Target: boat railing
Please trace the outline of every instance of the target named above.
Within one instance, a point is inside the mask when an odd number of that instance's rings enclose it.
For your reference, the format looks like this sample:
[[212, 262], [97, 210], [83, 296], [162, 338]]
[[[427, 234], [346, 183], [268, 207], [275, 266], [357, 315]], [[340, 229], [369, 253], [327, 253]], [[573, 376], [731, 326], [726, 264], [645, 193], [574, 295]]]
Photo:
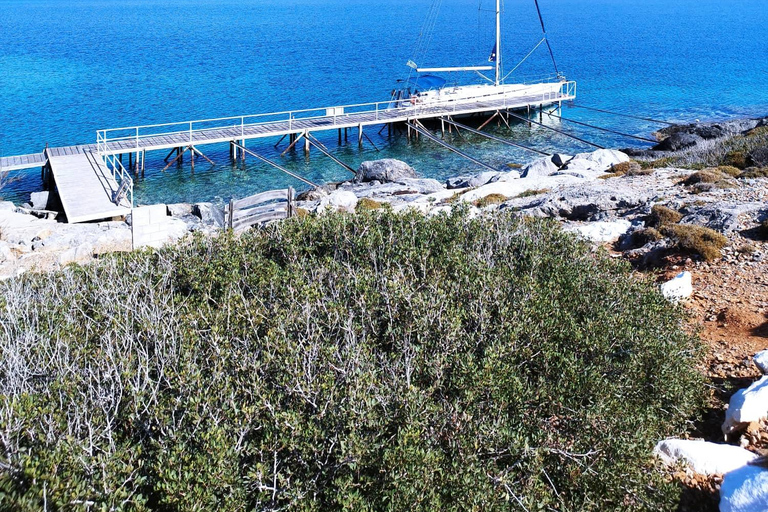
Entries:
[[[499, 108], [516, 107], [515, 98], [519, 101], [520, 91], [501, 94], [491, 93], [474, 97], [430, 102], [426, 105], [420, 103], [416, 98], [298, 110], [230, 117], [107, 129], [97, 131], [97, 145], [102, 156], [140, 151], [147, 147], [170, 147], [217, 141], [245, 139], [256, 136], [262, 131], [274, 133], [293, 133], [320, 128], [324, 129], [380, 121], [384, 123], [398, 117], [414, 117], [425, 112], [442, 111], [447, 114], [456, 113], [474, 102], [489, 100], [502, 103]], [[575, 97], [576, 82], [561, 82], [558, 90], [553, 89], [538, 95], [526, 95], [531, 104], [566, 100]], [[114, 165], [112, 169], [119, 176], [119, 171]]]

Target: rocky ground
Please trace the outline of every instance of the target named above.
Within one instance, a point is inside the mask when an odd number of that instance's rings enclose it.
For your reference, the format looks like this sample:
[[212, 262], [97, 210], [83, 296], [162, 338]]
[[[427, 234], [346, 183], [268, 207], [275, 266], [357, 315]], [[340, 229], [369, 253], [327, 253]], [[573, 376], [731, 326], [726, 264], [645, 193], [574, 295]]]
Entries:
[[[667, 446], [660, 451], [674, 465], [674, 477], [689, 486], [680, 510], [718, 510], [721, 486], [729, 496], [737, 478], [721, 475], [744, 466], [705, 465], [732, 457], [706, 450], [715, 449], [735, 450], [735, 461], [768, 454], [768, 396], [754, 389], [757, 402], [728, 405], [743, 396], [739, 390], [760, 385], [764, 374], [751, 358], [768, 346], [768, 132], [768, 119], [673, 127], [660, 133], [661, 142], [653, 151], [599, 151], [574, 155], [557, 155], [536, 160], [523, 167], [511, 166], [492, 172], [455, 177], [443, 183], [419, 177], [406, 163], [390, 160], [363, 163], [355, 179], [299, 194], [297, 205], [301, 213], [386, 208], [415, 209], [433, 216], [461, 205], [477, 215], [501, 211], [557, 219], [565, 227], [631, 261], [638, 271], [653, 274], [661, 284], [684, 271], [690, 272], [692, 291], [680, 294], [691, 314], [691, 328], [698, 329], [709, 350], [701, 368], [712, 389], [708, 410], [687, 437], [711, 443], [693, 446], [698, 455], [686, 455], [689, 444]], [[31, 270], [50, 270], [72, 262], [87, 262], [102, 253], [132, 249], [130, 219], [73, 226], [55, 221], [47, 212], [0, 202], [0, 278]], [[215, 232], [223, 226], [223, 211], [208, 203], [167, 205], [170, 241], [191, 231]], [[746, 419], [724, 437], [723, 424], [742, 410]], [[768, 471], [745, 476], [739, 482], [762, 482]], [[768, 505], [768, 479], [756, 496]], [[726, 503], [720, 510], [751, 510]], [[700, 464], [684, 462], [700, 456]]]

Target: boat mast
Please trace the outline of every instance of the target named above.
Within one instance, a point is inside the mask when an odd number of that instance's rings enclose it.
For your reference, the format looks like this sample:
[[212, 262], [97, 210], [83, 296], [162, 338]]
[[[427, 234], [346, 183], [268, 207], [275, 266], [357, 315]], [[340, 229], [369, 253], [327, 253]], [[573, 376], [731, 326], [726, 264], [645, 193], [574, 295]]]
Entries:
[[495, 74], [495, 85], [498, 86], [500, 85], [500, 76], [501, 54], [501, 19], [500, 0], [496, 0], [496, 51]]

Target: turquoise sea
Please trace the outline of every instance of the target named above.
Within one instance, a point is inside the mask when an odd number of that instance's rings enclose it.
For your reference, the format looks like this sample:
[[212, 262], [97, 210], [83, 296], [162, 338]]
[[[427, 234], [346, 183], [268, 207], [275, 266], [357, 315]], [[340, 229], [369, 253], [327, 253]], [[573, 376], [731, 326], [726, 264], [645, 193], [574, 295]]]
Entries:
[[[482, 65], [487, 62], [494, 39], [492, 0], [442, 0], [432, 33], [420, 39], [429, 49], [414, 55], [426, 19], [435, 2], [431, 0], [17, 0], [0, 0], [0, 155], [37, 153], [46, 145], [94, 143], [97, 129], [387, 100], [398, 79], [408, 77], [407, 60], [413, 58], [422, 66]], [[560, 71], [578, 82], [579, 104], [672, 121], [717, 120], [741, 116], [768, 116], [768, 4], [763, 0], [539, 0]], [[193, 175], [187, 164], [161, 173], [163, 153], [149, 154], [146, 177], [136, 185], [136, 203], [226, 200], [268, 189], [302, 184], [257, 162], [230, 164], [227, 146], [202, 148], [218, 165], [198, 163]], [[406, 160], [424, 176], [441, 178], [479, 169], [426, 140], [409, 145], [403, 137], [376, 136], [369, 131], [380, 152], [367, 144], [360, 150], [355, 137], [338, 147], [335, 132], [318, 135], [337, 156], [354, 167], [366, 159], [392, 157]], [[510, 70], [542, 37], [533, 0], [505, 0], [503, 21], [505, 66]], [[349, 173], [315, 151], [308, 160], [301, 151], [280, 158], [272, 140], [249, 144], [298, 173], [318, 182], [344, 179]], [[493, 128], [497, 133], [543, 149], [570, 152], [590, 149], [545, 129], [520, 124]], [[565, 106], [562, 116], [646, 137], [661, 125]], [[530, 160], [530, 155], [483, 139], [455, 140], [467, 152], [493, 165]], [[30, 192], [42, 188], [38, 169], [16, 173], [18, 179], [0, 193], [9, 200], [26, 201]], [[519, 80], [553, 72], [549, 57], [543, 46], [507, 80]], [[624, 147], [643, 143], [549, 119], [581, 136], [609, 147]], [[466, 81], [473, 76], [453, 76], [451, 80]]]

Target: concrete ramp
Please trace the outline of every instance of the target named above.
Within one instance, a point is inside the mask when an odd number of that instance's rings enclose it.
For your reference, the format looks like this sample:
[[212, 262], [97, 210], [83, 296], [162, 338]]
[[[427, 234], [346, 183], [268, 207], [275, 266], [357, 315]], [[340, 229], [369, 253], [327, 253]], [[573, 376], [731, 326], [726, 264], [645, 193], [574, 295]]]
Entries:
[[119, 188], [119, 184], [113, 179], [111, 174], [102, 161], [96, 154], [88, 152], [56, 156], [50, 154], [48, 160], [63, 208], [69, 223], [77, 223], [123, 216], [131, 213], [131, 205], [125, 198], [118, 204], [114, 203], [114, 198]]

